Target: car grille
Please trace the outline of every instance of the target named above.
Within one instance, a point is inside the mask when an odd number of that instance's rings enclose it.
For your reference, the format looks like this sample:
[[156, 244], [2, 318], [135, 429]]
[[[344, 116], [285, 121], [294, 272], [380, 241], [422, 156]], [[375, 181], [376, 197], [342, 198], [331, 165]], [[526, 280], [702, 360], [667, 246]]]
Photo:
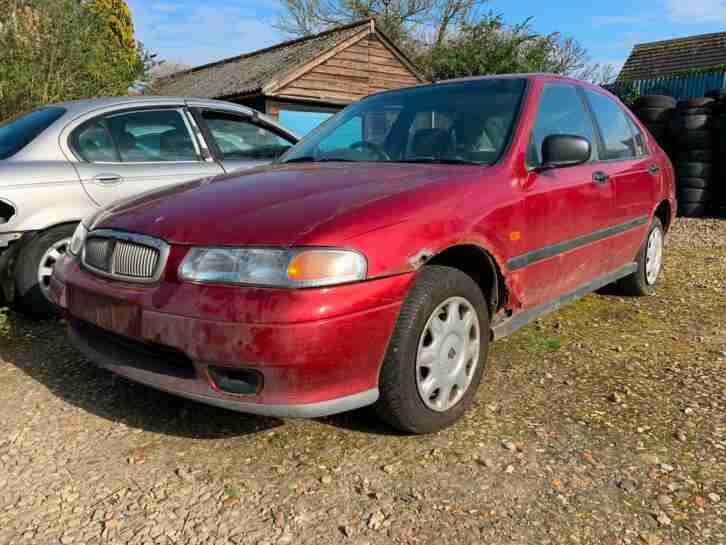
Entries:
[[91, 232], [86, 241], [83, 253], [83, 262], [86, 267], [100, 275], [122, 280], [134, 282], [148, 282], [157, 281], [160, 277], [168, 255], [169, 247], [165, 242], [145, 236], [122, 232], [102, 230]]
[[115, 244], [113, 259], [113, 271], [119, 275], [141, 278], [152, 278], [157, 267], [159, 258], [159, 252], [157, 249], [122, 241]]

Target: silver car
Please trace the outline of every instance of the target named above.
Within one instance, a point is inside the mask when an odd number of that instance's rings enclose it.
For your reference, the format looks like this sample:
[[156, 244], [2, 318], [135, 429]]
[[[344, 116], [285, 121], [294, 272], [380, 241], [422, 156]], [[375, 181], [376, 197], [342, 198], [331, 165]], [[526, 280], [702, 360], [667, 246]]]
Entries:
[[124, 97], [88, 100], [58, 104], [38, 109], [0, 125], [0, 278], [5, 299], [20, 311], [38, 317], [52, 316], [54, 310], [46, 296], [54, 263], [66, 247], [79, 221], [101, 207], [142, 192], [203, 177], [208, 177], [269, 163], [298, 141], [296, 136], [269, 118], [251, 109], [230, 103], [203, 99], [166, 97]]

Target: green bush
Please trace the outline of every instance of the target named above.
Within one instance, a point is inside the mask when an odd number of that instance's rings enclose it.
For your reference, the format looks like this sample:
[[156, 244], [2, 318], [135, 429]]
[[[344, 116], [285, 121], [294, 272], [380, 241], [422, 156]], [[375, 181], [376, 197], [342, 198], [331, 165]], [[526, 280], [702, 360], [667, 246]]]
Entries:
[[88, 97], [126, 95], [131, 85], [143, 78], [146, 70], [145, 56], [133, 40], [133, 25], [124, 1], [34, 0], [0, 0], [0, 85], [0, 121], [45, 104]]

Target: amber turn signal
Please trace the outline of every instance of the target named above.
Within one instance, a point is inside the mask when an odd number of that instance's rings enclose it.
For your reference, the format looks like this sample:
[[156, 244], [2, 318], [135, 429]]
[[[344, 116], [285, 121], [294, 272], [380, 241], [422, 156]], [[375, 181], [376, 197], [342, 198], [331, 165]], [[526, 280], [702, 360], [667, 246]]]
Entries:
[[287, 275], [290, 280], [300, 287], [307, 287], [336, 284], [361, 280], [365, 278], [366, 272], [366, 260], [359, 254], [352, 251], [317, 249], [315, 250], [304, 250], [294, 256], [287, 267]]

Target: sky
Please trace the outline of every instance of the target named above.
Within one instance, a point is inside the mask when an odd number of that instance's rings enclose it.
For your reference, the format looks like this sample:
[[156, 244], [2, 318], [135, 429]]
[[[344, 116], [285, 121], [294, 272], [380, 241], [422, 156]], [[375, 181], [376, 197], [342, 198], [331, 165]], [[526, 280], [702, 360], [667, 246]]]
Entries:
[[[635, 43], [646, 42], [705, 33], [726, 31], [726, 0], [612, 0], [608, 2], [527, 0], [518, 1], [490, 0], [489, 9], [502, 14], [507, 22], [516, 23], [532, 16], [535, 29], [544, 34], [557, 31], [574, 38], [586, 47], [594, 62], [611, 64], [620, 69]], [[195, 66], [269, 46], [286, 39], [272, 27], [278, 11], [276, 0], [127, 0], [134, 16], [137, 38], [159, 58]]]

